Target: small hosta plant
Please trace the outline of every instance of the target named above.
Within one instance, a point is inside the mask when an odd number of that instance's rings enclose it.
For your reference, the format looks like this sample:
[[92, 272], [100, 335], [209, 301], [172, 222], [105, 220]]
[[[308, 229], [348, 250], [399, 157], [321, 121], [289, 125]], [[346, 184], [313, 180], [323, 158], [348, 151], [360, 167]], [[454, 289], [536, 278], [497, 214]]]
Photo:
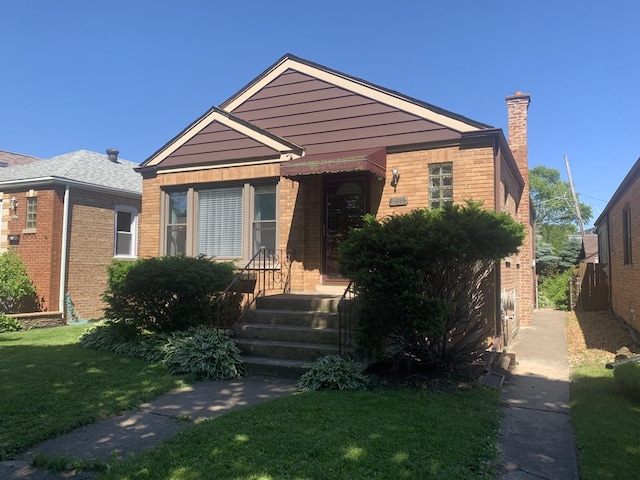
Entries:
[[299, 391], [324, 390], [362, 390], [367, 388], [370, 382], [369, 378], [364, 372], [361, 364], [350, 359], [345, 359], [338, 355], [329, 355], [321, 358], [305, 373], [301, 377], [297, 384]]
[[168, 336], [167, 343], [162, 347], [164, 353], [162, 361], [173, 374], [180, 374], [195, 373], [200, 378], [209, 380], [228, 379], [236, 378], [245, 374], [245, 369], [239, 349], [234, 341], [225, 330], [205, 327], [194, 327], [184, 331], [174, 333]]
[[24, 328], [20, 322], [14, 318], [5, 315], [0, 313], [0, 333], [7, 332], [18, 331]]

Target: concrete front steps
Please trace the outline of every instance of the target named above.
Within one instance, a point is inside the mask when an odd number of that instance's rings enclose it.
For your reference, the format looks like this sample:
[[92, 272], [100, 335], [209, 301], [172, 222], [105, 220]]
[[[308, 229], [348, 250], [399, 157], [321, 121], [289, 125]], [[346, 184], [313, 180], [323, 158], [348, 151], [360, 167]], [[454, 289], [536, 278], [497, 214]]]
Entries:
[[317, 293], [319, 294], [287, 294], [259, 297], [256, 301], [256, 308], [247, 312], [241, 322], [234, 326], [235, 339], [241, 351], [245, 365], [249, 374], [297, 378], [309, 369], [316, 360], [327, 355], [335, 355], [339, 353], [339, 319], [337, 307], [340, 299], [339, 295]]

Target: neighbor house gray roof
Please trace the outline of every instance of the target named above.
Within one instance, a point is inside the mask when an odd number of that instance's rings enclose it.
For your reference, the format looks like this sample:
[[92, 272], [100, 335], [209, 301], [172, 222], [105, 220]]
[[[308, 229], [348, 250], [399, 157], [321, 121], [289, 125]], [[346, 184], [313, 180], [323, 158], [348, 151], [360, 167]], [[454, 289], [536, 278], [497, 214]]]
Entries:
[[6, 168], [0, 169], [0, 190], [3, 188], [52, 184], [68, 184], [72, 186], [111, 191], [118, 193], [141, 196], [142, 190], [142, 176], [133, 169], [139, 164], [120, 159], [113, 163], [107, 155], [85, 150], [80, 150], [51, 158], [52, 159]]

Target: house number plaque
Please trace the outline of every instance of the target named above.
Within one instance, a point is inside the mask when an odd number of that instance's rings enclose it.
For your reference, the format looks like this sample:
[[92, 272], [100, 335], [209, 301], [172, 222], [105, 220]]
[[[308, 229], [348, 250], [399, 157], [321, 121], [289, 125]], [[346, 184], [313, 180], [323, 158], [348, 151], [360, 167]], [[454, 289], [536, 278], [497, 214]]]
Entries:
[[400, 197], [391, 197], [389, 201], [389, 205], [392, 207], [397, 206], [406, 206], [408, 203], [408, 197], [404, 196]]

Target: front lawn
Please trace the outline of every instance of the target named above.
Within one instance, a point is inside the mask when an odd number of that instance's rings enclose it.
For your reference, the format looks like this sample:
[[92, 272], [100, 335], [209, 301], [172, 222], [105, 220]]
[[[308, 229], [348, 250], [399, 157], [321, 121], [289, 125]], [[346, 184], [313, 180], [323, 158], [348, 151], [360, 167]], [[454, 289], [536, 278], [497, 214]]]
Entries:
[[88, 327], [84, 325], [22, 331], [0, 334], [0, 460], [11, 458], [16, 453], [32, 445], [80, 426], [117, 413], [135, 408], [140, 403], [185, 384], [183, 379], [169, 374], [164, 366], [158, 363], [150, 363], [129, 357], [85, 349], [78, 344], [78, 337]]
[[308, 480], [361, 479], [463, 479], [492, 478], [491, 467], [495, 459], [499, 415], [498, 392], [477, 387], [453, 392], [438, 392], [403, 389], [348, 392], [333, 391], [307, 392], [261, 404], [206, 421], [184, 431], [151, 451], [123, 464], [116, 465], [98, 478], [102, 480], [149, 479], [167, 480], [208, 479], [263, 480], [292, 479]]
[[613, 360], [616, 351], [625, 345], [635, 352], [640, 351], [640, 347], [634, 345], [628, 332], [614, 319], [604, 312], [570, 312], [567, 325], [567, 336], [571, 369], [571, 418], [576, 441], [581, 480], [599, 480], [629, 478], [640, 471], [640, 443], [637, 436], [640, 431], [640, 405], [621, 394], [613, 377], [613, 370], [606, 369], [605, 364]]

